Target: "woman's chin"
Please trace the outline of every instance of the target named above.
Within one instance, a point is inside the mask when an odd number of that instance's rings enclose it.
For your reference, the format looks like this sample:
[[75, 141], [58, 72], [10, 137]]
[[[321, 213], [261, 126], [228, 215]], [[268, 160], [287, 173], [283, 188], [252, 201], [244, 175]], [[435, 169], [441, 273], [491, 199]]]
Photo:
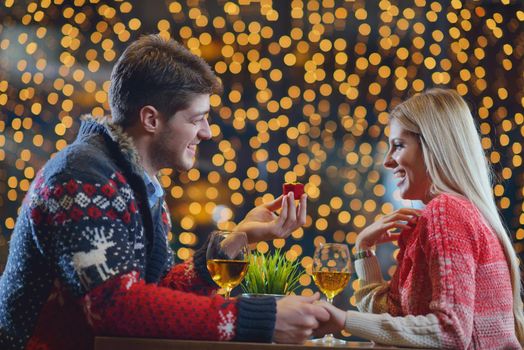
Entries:
[[407, 190], [401, 190], [400, 193], [400, 197], [404, 200], [420, 200], [422, 199], [411, 191]]

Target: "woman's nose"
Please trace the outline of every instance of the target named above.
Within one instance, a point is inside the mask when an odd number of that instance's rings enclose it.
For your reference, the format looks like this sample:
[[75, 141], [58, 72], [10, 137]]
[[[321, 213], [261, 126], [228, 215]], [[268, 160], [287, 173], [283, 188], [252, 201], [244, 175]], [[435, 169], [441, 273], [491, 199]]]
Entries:
[[388, 152], [386, 155], [386, 156], [383, 163], [384, 167], [388, 168], [392, 168], [396, 167], [397, 163], [396, 162], [391, 155], [391, 152]]

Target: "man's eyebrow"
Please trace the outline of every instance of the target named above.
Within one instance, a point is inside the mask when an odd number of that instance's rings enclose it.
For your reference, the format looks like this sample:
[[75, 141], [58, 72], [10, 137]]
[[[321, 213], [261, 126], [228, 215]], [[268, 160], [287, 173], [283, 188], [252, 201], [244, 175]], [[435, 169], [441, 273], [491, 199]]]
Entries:
[[209, 114], [210, 110], [211, 109], [206, 109], [208, 110], [199, 111], [195, 111], [197, 112], [191, 113], [189, 114], [189, 118], [191, 118], [203, 115]]
[[207, 109], [196, 113], [195, 115], [202, 115], [209, 114], [210, 110], [211, 109]]

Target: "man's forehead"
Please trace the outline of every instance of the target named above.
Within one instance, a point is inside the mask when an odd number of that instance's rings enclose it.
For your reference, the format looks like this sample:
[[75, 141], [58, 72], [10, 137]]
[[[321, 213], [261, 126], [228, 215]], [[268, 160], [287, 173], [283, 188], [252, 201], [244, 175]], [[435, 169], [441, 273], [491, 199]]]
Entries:
[[186, 109], [179, 111], [185, 114], [204, 114], [209, 112], [210, 108], [210, 94], [198, 94], [191, 98], [188, 103]]

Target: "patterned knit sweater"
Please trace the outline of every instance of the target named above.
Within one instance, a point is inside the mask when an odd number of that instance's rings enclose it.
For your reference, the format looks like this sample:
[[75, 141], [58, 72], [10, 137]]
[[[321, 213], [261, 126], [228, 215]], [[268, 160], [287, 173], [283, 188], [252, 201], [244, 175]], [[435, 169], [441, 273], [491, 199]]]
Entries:
[[226, 301], [215, 293], [215, 287], [205, 266], [205, 250], [196, 251], [194, 259], [178, 265], [173, 264], [173, 253], [168, 245], [169, 215], [162, 203], [149, 208], [142, 169], [131, 141], [119, 128], [90, 119], [82, 123], [77, 140], [50, 160], [36, 177], [24, 201], [12, 237], [7, 265], [0, 281], [0, 350], [17, 349], [82, 350], [92, 349], [94, 335], [103, 335], [191, 339], [271, 341], [277, 311], [273, 298], [258, 300], [242, 299]]
[[377, 258], [371, 257], [356, 261], [355, 267], [360, 280], [360, 290], [356, 293], [357, 305], [361, 312], [348, 311], [345, 328], [353, 334], [384, 344], [425, 348], [462, 349], [521, 349], [515, 334], [514, 316], [512, 310], [513, 301], [510, 274], [503, 249], [495, 234], [472, 203], [463, 198], [446, 194], [442, 194], [429, 202], [413, 231], [403, 231], [399, 242], [398, 267], [391, 281], [386, 283], [382, 278]]

